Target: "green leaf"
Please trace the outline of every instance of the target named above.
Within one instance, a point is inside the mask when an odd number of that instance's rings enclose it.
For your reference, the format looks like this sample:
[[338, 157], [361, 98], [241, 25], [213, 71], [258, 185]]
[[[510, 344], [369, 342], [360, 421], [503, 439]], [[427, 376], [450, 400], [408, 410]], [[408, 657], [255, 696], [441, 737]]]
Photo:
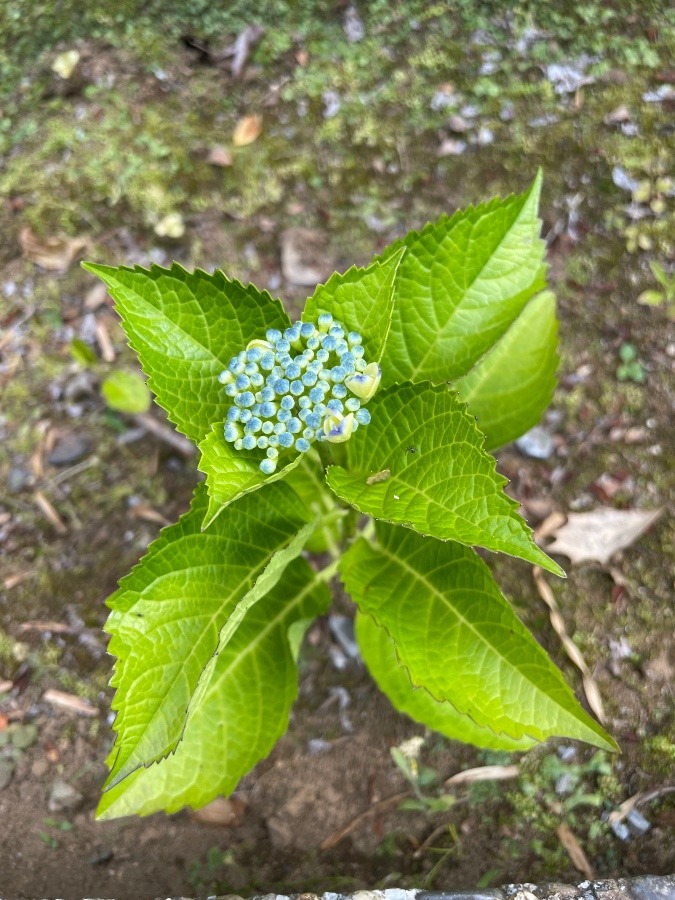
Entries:
[[93, 349], [84, 341], [78, 337], [74, 337], [70, 345], [70, 351], [71, 355], [76, 362], [84, 367], [96, 364], [98, 360], [97, 356]]
[[518, 741], [527, 736], [540, 741], [555, 735], [583, 740], [605, 749], [616, 749], [613, 741], [579, 704], [559, 673], [504, 599], [484, 562], [471, 550], [453, 542], [443, 543], [421, 537], [408, 530], [377, 524], [378, 543], [374, 546], [362, 538], [352, 545], [341, 561], [340, 571], [345, 587], [362, 612], [372, 616], [394, 641], [399, 662], [408, 670], [412, 684], [426, 689], [438, 702], [450, 702], [459, 712], [471, 717], [477, 724]]
[[287, 728], [290, 707], [297, 694], [297, 669], [287, 637], [293, 623], [314, 618], [327, 609], [331, 595], [304, 560], [298, 558], [288, 566], [275, 588], [250, 610], [218, 659], [202, 702], [188, 717], [182, 740], [174, 753], [148, 768], [138, 769], [103, 795], [98, 810], [98, 818], [107, 819], [133, 814], [145, 815], [160, 810], [175, 812], [187, 804], [198, 809], [220, 794], [227, 795], [233, 791], [241, 777], [270, 752], [276, 741]]
[[461, 399], [467, 402], [470, 412], [476, 416], [479, 428], [486, 436], [486, 449], [492, 450], [514, 440], [538, 422], [551, 400], [555, 386], [558, 357], [556, 350], [558, 330], [554, 295], [547, 290], [531, 300], [507, 332], [477, 364], [470, 373], [455, 383]]
[[198, 445], [202, 455], [197, 466], [206, 476], [209, 499], [203, 526], [207, 529], [220, 513], [234, 501], [266, 485], [282, 479], [300, 463], [303, 454], [298, 452], [280, 457], [277, 470], [271, 475], [266, 475], [261, 472], [259, 466], [260, 461], [266, 457], [266, 450], [236, 451], [231, 443], [224, 440], [223, 425], [220, 423], [213, 426], [213, 431]]
[[136, 414], [146, 412], [149, 408], [151, 401], [151, 396], [143, 378], [136, 373], [118, 370], [111, 373], [104, 381], [101, 387], [101, 392], [109, 408], [128, 414]]
[[381, 691], [386, 695], [397, 710], [447, 737], [485, 748], [514, 752], [528, 749], [537, 742], [527, 737], [516, 740], [502, 734], [498, 735], [489, 728], [477, 725], [469, 716], [461, 713], [449, 702], [436, 700], [426, 689], [412, 686], [408, 670], [399, 664], [394, 643], [383, 627], [378, 626], [371, 616], [358, 613], [355, 624], [355, 633], [365, 664]]
[[220, 629], [280, 550], [288, 546], [306, 523], [306, 514], [297, 496], [286, 485], [276, 484], [230, 508], [207, 532], [201, 529], [207, 502], [206, 491], [199, 485], [189, 512], [175, 525], [164, 530], [140, 563], [121, 582], [118, 591], [107, 601], [112, 610], [105, 629], [112, 635], [108, 651], [117, 658], [112, 684], [117, 689], [112, 708], [118, 711], [114, 726], [117, 736], [108, 784], [115, 784], [136, 768], [169, 754], [181, 737], [188, 705], [204, 668], [218, 646]]
[[[483, 438], [465, 407], [448, 388], [426, 384], [402, 384], [378, 393], [368, 405], [373, 419], [368, 427], [361, 428], [346, 443], [348, 462], [347, 470], [333, 466], [327, 470], [327, 483], [340, 498], [364, 513], [442, 540], [452, 540], [470, 546], [476, 545], [522, 558], [562, 576], [563, 570], [533, 543], [530, 530], [516, 511], [517, 504], [502, 491], [507, 480], [496, 472], [494, 458], [482, 449]], [[371, 477], [381, 472], [387, 477], [375, 480]]]
[[479, 747], [486, 747], [492, 750], [506, 750], [513, 752], [529, 749], [537, 742], [525, 736], [517, 740], [476, 724], [470, 717], [459, 712], [447, 701], [435, 700], [426, 689], [412, 686], [408, 670], [401, 666], [396, 656], [396, 646], [385, 630], [379, 626], [372, 617], [357, 613], [355, 626], [356, 636], [365, 664], [380, 690], [390, 699], [394, 708], [449, 738]]
[[497, 342], [525, 307], [529, 299], [545, 287], [544, 244], [539, 238], [540, 222], [536, 214], [542, 178], [540, 172], [527, 192], [457, 212], [451, 219], [446, 216], [417, 233], [412, 232], [385, 252], [385, 258], [406, 246], [407, 251], [399, 267], [396, 279], [395, 304], [390, 333], [382, 363], [384, 386], [405, 380], [442, 382], [461, 377]]
[[149, 269], [105, 266], [88, 263], [83, 266], [104, 281], [114, 299], [131, 347], [136, 351], [158, 402], [181, 432], [197, 443], [209, 433], [213, 424], [223, 422], [230, 403], [217, 377], [236, 354], [253, 338], [264, 338], [267, 328], [287, 328], [290, 322], [280, 302], [251, 285], [245, 286], [229, 279], [220, 271], [210, 274], [200, 270], [189, 273], [176, 263], [168, 270], [155, 265]]
[[334, 273], [325, 284], [318, 286], [313, 296], [307, 300], [302, 319], [315, 323], [320, 313], [329, 313], [349, 330], [358, 331], [362, 337], [366, 361], [379, 362], [384, 352], [394, 310], [394, 288], [397, 271], [405, 250], [401, 248], [383, 261], [377, 261], [364, 269], [353, 267], [344, 274]]

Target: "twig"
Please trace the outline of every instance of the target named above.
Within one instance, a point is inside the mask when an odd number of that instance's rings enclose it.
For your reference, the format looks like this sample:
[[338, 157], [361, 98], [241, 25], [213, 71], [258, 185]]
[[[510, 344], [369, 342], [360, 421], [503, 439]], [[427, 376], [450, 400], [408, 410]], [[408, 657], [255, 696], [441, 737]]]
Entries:
[[194, 445], [186, 438], [179, 434], [171, 428], [157, 421], [153, 416], [148, 413], [141, 413], [134, 416], [136, 423], [149, 432], [155, 437], [172, 447], [176, 451], [187, 458], [194, 456], [196, 451]]
[[635, 794], [622, 803], [618, 808], [609, 814], [608, 818], [609, 824], [616, 824], [626, 818], [634, 808], [657, 798], [663, 795], [675, 792], [675, 785], [668, 785], [654, 789], [648, 792]]
[[519, 765], [504, 766], [498, 765], [489, 765], [461, 771], [450, 777], [444, 782], [444, 786], [470, 784], [482, 781], [487, 781], [506, 780], [518, 777], [519, 773]]
[[444, 821], [444, 823], [435, 828], [430, 834], [419, 846], [413, 853], [413, 858], [418, 859], [422, 856], [440, 834], [448, 828], [448, 823]]
[[332, 849], [336, 845], [345, 837], [349, 834], [372, 814], [385, 809], [411, 796], [413, 792], [411, 790], [407, 790], [390, 796], [374, 804], [351, 820], [348, 824], [325, 839], [320, 846], [321, 851]]
[[68, 529], [54, 507], [41, 491], [36, 491], [33, 496], [36, 504], [40, 510], [60, 535], [66, 534]]
[[94, 707], [87, 701], [75, 695], [64, 692], [54, 689], [47, 689], [41, 697], [44, 701], [61, 708], [67, 709], [81, 715], [89, 717], [99, 717], [99, 710]]

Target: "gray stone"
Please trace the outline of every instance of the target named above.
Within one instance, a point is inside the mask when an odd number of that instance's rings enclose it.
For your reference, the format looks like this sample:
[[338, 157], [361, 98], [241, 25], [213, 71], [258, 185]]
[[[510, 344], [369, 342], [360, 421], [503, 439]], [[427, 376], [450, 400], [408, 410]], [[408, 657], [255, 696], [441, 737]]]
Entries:
[[61, 779], [57, 779], [52, 786], [49, 796], [48, 805], [49, 812], [53, 813], [72, 810], [76, 809], [83, 801], [83, 795], [74, 787]]
[[89, 453], [90, 447], [90, 442], [85, 438], [74, 433], [68, 433], [59, 437], [52, 451], [48, 457], [48, 462], [54, 466], [64, 466], [71, 465], [79, 461]]
[[544, 460], [550, 458], [554, 450], [553, 439], [550, 433], [543, 426], [536, 426], [516, 440], [516, 445], [521, 452], [525, 455], [532, 458]]

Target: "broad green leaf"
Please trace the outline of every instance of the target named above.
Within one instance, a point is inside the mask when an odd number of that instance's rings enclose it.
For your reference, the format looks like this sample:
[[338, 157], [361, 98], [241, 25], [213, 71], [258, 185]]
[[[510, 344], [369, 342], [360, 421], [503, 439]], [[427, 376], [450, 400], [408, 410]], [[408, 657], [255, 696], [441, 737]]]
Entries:
[[236, 500], [284, 477], [301, 462], [302, 453], [288, 453], [285, 458], [280, 458], [277, 470], [271, 475], [266, 475], [260, 472], [259, 462], [267, 456], [265, 450], [236, 451], [231, 443], [225, 442], [222, 422], [215, 425], [210, 433], [199, 445], [201, 456], [197, 467], [205, 474], [209, 498], [203, 526], [207, 529], [223, 510]]
[[220, 794], [228, 795], [233, 791], [241, 777], [270, 752], [274, 744], [287, 728], [290, 707], [297, 694], [297, 669], [289, 644], [288, 633], [294, 623], [314, 618], [326, 610], [331, 596], [304, 560], [298, 559], [289, 565], [272, 591], [250, 609], [237, 631], [219, 656], [202, 702], [188, 717], [182, 740], [174, 753], [148, 768], [138, 769], [103, 795], [98, 810], [98, 818], [109, 819], [132, 814], [144, 815], [161, 810], [173, 813], [187, 804], [198, 809]]
[[180, 740], [188, 705], [203, 670], [218, 646], [220, 631], [241, 600], [250, 592], [276, 553], [289, 545], [306, 523], [306, 514], [299, 499], [286, 485], [276, 484], [228, 509], [208, 531], [201, 531], [207, 500], [205, 488], [199, 485], [190, 510], [173, 526], [166, 528], [108, 601], [112, 610], [105, 629], [112, 635], [108, 651], [117, 658], [112, 684], [117, 689], [112, 708], [117, 710], [115, 754], [107, 784], [115, 784], [139, 766], [146, 765], [170, 752]]
[[412, 686], [408, 672], [398, 661], [394, 642], [383, 627], [378, 626], [371, 616], [358, 613], [355, 622], [355, 633], [366, 666], [380, 689], [389, 699], [396, 709], [447, 737], [482, 747], [513, 752], [527, 750], [537, 742], [524, 736], [518, 740], [511, 738], [504, 734], [497, 734], [489, 728], [479, 726], [468, 715], [460, 713], [450, 702], [436, 700], [426, 689]]
[[396, 274], [405, 249], [399, 249], [385, 260], [376, 262], [364, 269], [353, 267], [344, 274], [334, 273], [325, 284], [318, 286], [313, 296], [308, 299], [302, 317], [304, 321], [316, 322], [320, 313], [329, 313], [350, 331], [358, 331], [362, 336], [366, 359], [370, 362], [379, 362], [383, 354], [390, 329], [394, 305], [394, 289]]
[[169, 270], [154, 265], [150, 269], [104, 266], [87, 263], [83, 266], [104, 281], [113, 297], [130, 345], [138, 354], [150, 388], [179, 430], [197, 443], [210, 432], [213, 423], [223, 422], [230, 403], [217, 377], [235, 355], [253, 338], [264, 338], [267, 328], [287, 328], [290, 322], [281, 304], [267, 293], [229, 279], [220, 271], [210, 274], [200, 270], [189, 273], [176, 263]]
[[385, 258], [405, 247], [407, 251], [400, 264], [396, 279], [395, 304], [390, 333], [382, 363], [384, 386], [405, 380], [442, 382], [461, 377], [495, 344], [521, 312], [530, 298], [545, 287], [544, 244], [539, 238], [540, 222], [536, 214], [542, 179], [540, 172], [527, 192], [467, 209], [428, 225], [419, 233], [412, 232], [385, 252]]
[[328, 484], [339, 497], [364, 513], [442, 540], [451, 540], [470, 546], [476, 545], [522, 558], [562, 576], [563, 570], [533, 543], [530, 530], [516, 511], [517, 504], [502, 491], [507, 480], [496, 472], [494, 458], [483, 449], [483, 437], [462, 402], [446, 387], [426, 384], [403, 384], [381, 391], [368, 403], [373, 422], [367, 427], [361, 428], [346, 443], [348, 462], [347, 469], [331, 466], [327, 473]]
[[151, 404], [151, 396], [143, 378], [139, 374], [120, 370], [111, 373], [104, 381], [101, 386], [101, 392], [108, 406], [112, 409], [129, 414], [136, 414], [146, 412]]
[[443, 543], [418, 536], [411, 531], [378, 523], [376, 527], [378, 543], [374, 546], [362, 538], [352, 545], [341, 561], [340, 572], [346, 589], [363, 614], [371, 615], [394, 642], [399, 662], [408, 670], [412, 684], [426, 689], [437, 701], [446, 701], [480, 725], [516, 740], [526, 737], [542, 741], [553, 735], [583, 740], [606, 749], [617, 749], [609, 736], [580, 706], [560, 674], [502, 596], [485, 563], [473, 551], [453, 542]]
[[308, 452], [303, 454], [299, 464], [288, 472], [286, 481], [299, 497], [308, 511], [322, 517], [322, 522], [307, 542], [306, 549], [311, 552], [322, 553], [338, 546], [341, 536], [341, 522], [345, 511], [335, 507], [335, 495], [327, 488], [323, 469], [317, 451], [313, 448]]
[[554, 295], [547, 290], [533, 298], [506, 333], [465, 377], [454, 383], [461, 399], [466, 401], [470, 412], [476, 416], [479, 428], [486, 435], [486, 449], [491, 450], [514, 440], [538, 422], [551, 400], [556, 381], [555, 374], [559, 358], [556, 351], [558, 330]]
[[319, 520], [317, 518], [302, 527], [286, 546], [276, 551], [271, 557], [267, 565], [254, 584], [238, 602], [221, 628], [216, 649], [203, 670], [189, 704], [187, 716], [201, 704], [212, 678], [213, 673], [218, 664], [218, 658], [232, 639], [250, 609], [275, 587], [287, 566], [300, 555], [311, 534], [316, 530]]

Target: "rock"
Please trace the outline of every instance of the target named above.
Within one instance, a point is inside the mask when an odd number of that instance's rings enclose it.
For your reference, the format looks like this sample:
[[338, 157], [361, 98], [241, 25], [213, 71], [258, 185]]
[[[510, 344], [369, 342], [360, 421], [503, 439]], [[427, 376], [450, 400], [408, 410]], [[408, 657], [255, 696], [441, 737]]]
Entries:
[[59, 779], [54, 782], [50, 791], [48, 802], [48, 808], [49, 812], [53, 813], [72, 810], [76, 809], [83, 801], [83, 795], [76, 789], [65, 781]]
[[472, 126], [460, 115], [453, 115], [448, 119], [447, 124], [448, 129], [455, 133], [464, 133]]
[[350, 5], [345, 13], [343, 24], [345, 34], [349, 43], [356, 43], [361, 41], [365, 36], [365, 28], [363, 23], [355, 6]]
[[345, 615], [331, 614], [328, 619], [329, 630], [348, 658], [353, 659], [360, 659], [360, 650], [354, 635], [354, 621]]
[[47, 458], [49, 464], [55, 466], [69, 466], [79, 461], [89, 453], [90, 449], [90, 442], [85, 438], [73, 432], [68, 432], [59, 436], [52, 451]]
[[523, 435], [516, 441], [516, 445], [523, 454], [532, 458], [545, 460], [551, 457], [554, 447], [552, 435], [546, 429], [541, 426], [535, 426]]
[[243, 800], [235, 797], [218, 797], [192, 814], [192, 818], [199, 823], [213, 826], [236, 827], [242, 824], [247, 806]]
[[458, 156], [463, 154], [466, 149], [467, 145], [465, 141], [452, 139], [449, 138], [442, 141], [437, 151], [437, 156], [441, 158], [447, 156]]

